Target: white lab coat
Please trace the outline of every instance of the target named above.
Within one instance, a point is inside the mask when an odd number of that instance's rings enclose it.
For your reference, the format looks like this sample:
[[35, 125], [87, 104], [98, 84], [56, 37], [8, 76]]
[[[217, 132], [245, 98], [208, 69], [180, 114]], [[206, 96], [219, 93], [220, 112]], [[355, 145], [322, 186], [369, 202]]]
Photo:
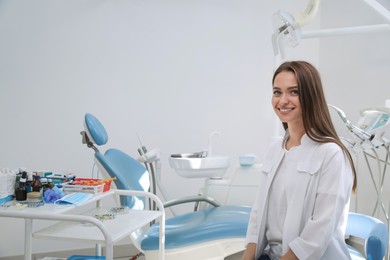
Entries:
[[[349, 207], [349, 203], [353, 180], [353, 174], [348, 160], [340, 147], [333, 143], [325, 143], [321, 144], [313, 141], [304, 135], [301, 141], [301, 145], [297, 147], [294, 156], [293, 165], [287, 165], [292, 170], [287, 174], [291, 175], [286, 191], [287, 197], [287, 208], [282, 241], [283, 255], [290, 247], [300, 260], [308, 259], [313, 260], [321, 259], [326, 260], [341, 260], [350, 258], [344, 239], [345, 230]], [[254, 202], [252, 209], [247, 232], [246, 243], [257, 243], [256, 259], [262, 254], [267, 245], [266, 235], [267, 209], [273, 205], [268, 205], [268, 193], [276, 172], [285, 152], [282, 146], [283, 142], [282, 138], [272, 145], [262, 169], [258, 195]]]

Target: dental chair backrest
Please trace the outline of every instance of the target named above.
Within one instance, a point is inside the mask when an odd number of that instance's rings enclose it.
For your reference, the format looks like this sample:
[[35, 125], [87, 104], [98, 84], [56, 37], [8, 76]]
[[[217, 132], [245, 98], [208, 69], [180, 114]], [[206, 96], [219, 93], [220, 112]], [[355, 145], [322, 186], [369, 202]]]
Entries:
[[[150, 185], [149, 174], [145, 167], [139, 162], [118, 149], [108, 149], [103, 155], [95, 145], [100, 146], [105, 145], [108, 140], [108, 135], [104, 127], [98, 119], [91, 114], [87, 113], [85, 116], [84, 125], [85, 131], [81, 132], [83, 139], [83, 143], [86, 143], [88, 147], [94, 149], [95, 153], [95, 160], [100, 171], [111, 177], [117, 177], [114, 181], [115, 185], [118, 189], [129, 190], [148, 191]], [[125, 196], [127, 197], [121, 197], [121, 205], [138, 209], [144, 209], [146, 205], [146, 202], [144, 198]]]

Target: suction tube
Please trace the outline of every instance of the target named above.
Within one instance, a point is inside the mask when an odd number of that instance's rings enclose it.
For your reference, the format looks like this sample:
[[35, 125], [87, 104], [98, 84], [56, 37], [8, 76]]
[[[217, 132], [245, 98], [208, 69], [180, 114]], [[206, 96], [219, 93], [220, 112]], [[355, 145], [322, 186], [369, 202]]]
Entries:
[[337, 112], [343, 121], [344, 123], [351, 132], [363, 142], [366, 140], [371, 141], [372, 141], [375, 136], [374, 134], [371, 134], [356, 126], [350, 123], [350, 122], [347, 118], [344, 112], [340, 109], [339, 108], [329, 104], [327, 105], [332, 108], [337, 111]]

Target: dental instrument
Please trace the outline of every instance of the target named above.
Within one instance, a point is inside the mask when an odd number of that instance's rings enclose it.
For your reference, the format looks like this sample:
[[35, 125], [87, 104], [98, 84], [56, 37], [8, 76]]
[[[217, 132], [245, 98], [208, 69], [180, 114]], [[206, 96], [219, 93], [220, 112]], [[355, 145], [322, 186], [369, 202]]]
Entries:
[[345, 114], [342, 110], [335, 106], [328, 104], [328, 106], [332, 108], [336, 111], [347, 127], [350, 132], [354, 134], [360, 141], [359, 145], [361, 145], [366, 141], [372, 142], [376, 134], [366, 132], [366, 131], [352, 124], [347, 118]]
[[[149, 152], [143, 144], [138, 134], [137, 132], [137, 137], [141, 146], [141, 147], [137, 149], [138, 152], [140, 156], [137, 161], [143, 162], [147, 169], [150, 174], [151, 181], [150, 179], [151, 186], [148, 190], [154, 194], [157, 194], [157, 187], [156, 174], [155, 170], [153, 166], [153, 162], [158, 161], [160, 156], [160, 151], [156, 149], [150, 152]], [[150, 203], [148, 204], [150, 208], [151, 209], [156, 209], [156, 204], [154, 203]], [[151, 200], [148, 201], [151, 202]]]

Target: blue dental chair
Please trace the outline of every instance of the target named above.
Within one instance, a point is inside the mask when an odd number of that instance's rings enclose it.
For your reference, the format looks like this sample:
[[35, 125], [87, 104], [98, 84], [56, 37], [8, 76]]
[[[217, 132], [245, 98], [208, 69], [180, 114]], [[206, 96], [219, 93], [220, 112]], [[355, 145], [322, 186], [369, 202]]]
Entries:
[[[389, 242], [388, 231], [387, 227], [384, 223], [377, 219], [373, 217], [366, 215], [357, 213], [349, 212], [346, 234], [348, 238], [346, 243], [351, 244], [354, 239], [358, 238], [363, 247], [359, 252], [354, 246], [348, 245], [350, 253], [352, 260], [360, 260], [364, 259], [375, 260], [382, 260], [387, 252]], [[359, 240], [357, 243], [359, 244]]]
[[[244, 249], [244, 243], [250, 211], [250, 207], [242, 206], [219, 206], [206, 198], [198, 197], [200, 201], [211, 203], [214, 207], [189, 213], [171, 218], [166, 220], [165, 259], [170, 260], [180, 260], [205, 259], [221, 260]], [[102, 154], [95, 145], [100, 146], [107, 144], [108, 138], [106, 130], [97, 118], [90, 114], [86, 114], [84, 124], [85, 131], [81, 132], [84, 143], [95, 151], [95, 160], [100, 172], [110, 177], [116, 177], [114, 184], [119, 189], [148, 191], [151, 186], [151, 179], [146, 167], [142, 164], [128, 155], [117, 149], [108, 149]], [[363, 241], [363, 249], [358, 251], [355, 245], [349, 245], [349, 250], [353, 260], [367, 259], [372, 260], [382, 260], [387, 251], [388, 245], [388, 231], [386, 225], [377, 219], [366, 215], [351, 212], [349, 215], [346, 233], [350, 240], [357, 238]], [[145, 254], [145, 260], [158, 259], [159, 229], [158, 223], [146, 229], [135, 232], [131, 237], [134, 246]], [[150, 206], [143, 198], [131, 197], [120, 198], [120, 205], [142, 210]], [[184, 202], [195, 202], [196, 198], [186, 198]], [[165, 206], [175, 205], [175, 203], [167, 202]]]
[[[165, 225], [165, 259], [183, 259], [187, 260], [196, 259], [208, 259], [221, 260], [228, 256], [243, 250], [246, 232], [251, 207], [243, 206], [219, 206], [211, 200], [196, 195], [199, 200], [211, 203], [214, 207], [187, 213], [167, 219]], [[100, 172], [110, 177], [116, 177], [114, 183], [117, 189], [150, 191], [151, 179], [147, 167], [118, 149], [108, 149], [102, 154], [95, 145], [100, 146], [107, 143], [108, 137], [106, 130], [96, 117], [87, 113], [85, 117], [84, 126], [85, 131], [81, 132], [84, 143], [95, 151], [95, 160]], [[158, 259], [159, 231], [158, 222], [149, 228], [132, 233], [131, 239], [135, 247], [142, 252], [147, 260]], [[124, 197], [119, 199], [121, 205], [136, 209], [147, 209], [148, 203], [143, 198], [131, 197]], [[183, 202], [196, 202], [196, 198], [187, 197]], [[164, 207], [172, 206], [177, 203], [167, 202]]]

